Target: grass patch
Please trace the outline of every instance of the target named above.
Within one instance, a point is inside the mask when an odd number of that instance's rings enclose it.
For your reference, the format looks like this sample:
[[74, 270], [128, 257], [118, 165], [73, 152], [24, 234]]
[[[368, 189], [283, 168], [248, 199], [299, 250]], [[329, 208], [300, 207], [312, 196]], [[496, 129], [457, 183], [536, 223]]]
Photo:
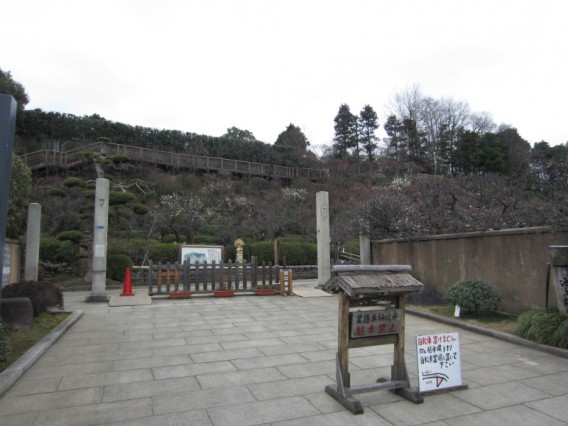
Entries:
[[537, 310], [523, 313], [519, 318], [519, 334], [524, 338], [543, 344], [554, 346], [561, 348], [568, 349], [568, 317], [564, 315], [557, 310]]
[[420, 311], [432, 313], [443, 317], [452, 318], [484, 327], [511, 334], [516, 334], [517, 326], [517, 316], [499, 313], [474, 315], [462, 313], [459, 318], [454, 318], [455, 306], [451, 304], [440, 304], [438, 305], [407, 305], [411, 308]]
[[46, 335], [70, 314], [59, 314], [43, 313], [34, 318], [32, 327], [27, 330], [11, 330], [7, 332], [5, 337], [6, 341], [6, 361], [0, 361], [0, 373], [8, 367]]

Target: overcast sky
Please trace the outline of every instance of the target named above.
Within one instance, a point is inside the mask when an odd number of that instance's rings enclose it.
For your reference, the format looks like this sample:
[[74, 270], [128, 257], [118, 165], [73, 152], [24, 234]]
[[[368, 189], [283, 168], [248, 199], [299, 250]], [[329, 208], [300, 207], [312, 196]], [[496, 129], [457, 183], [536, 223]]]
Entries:
[[0, 67], [24, 85], [30, 98], [28, 107], [83, 116], [96, 113], [112, 121], [219, 136], [232, 126], [251, 131], [258, 139], [272, 144], [290, 122], [302, 128], [312, 145], [332, 144], [334, 120], [340, 105], [346, 102], [356, 114], [368, 103], [378, 112], [381, 129], [386, 119], [388, 101], [397, 93], [417, 84], [424, 94], [435, 98], [447, 97], [467, 102], [473, 112], [489, 111], [496, 123], [512, 124], [529, 143], [545, 140], [554, 145], [568, 142], [567, 108], [568, 90], [568, 0], [387, 0], [199, 0], [96, 0], [1, 0]]

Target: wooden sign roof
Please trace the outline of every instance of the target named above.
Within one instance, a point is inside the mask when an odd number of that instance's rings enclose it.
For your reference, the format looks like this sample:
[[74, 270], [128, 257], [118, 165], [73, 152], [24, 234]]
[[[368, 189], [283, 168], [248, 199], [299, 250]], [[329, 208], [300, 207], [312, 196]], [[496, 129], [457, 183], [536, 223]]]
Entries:
[[324, 291], [331, 292], [337, 292], [342, 289], [347, 295], [352, 296], [363, 294], [395, 294], [415, 292], [422, 290], [423, 284], [409, 274], [411, 267], [407, 265], [339, 265], [332, 268], [333, 275], [323, 287]]

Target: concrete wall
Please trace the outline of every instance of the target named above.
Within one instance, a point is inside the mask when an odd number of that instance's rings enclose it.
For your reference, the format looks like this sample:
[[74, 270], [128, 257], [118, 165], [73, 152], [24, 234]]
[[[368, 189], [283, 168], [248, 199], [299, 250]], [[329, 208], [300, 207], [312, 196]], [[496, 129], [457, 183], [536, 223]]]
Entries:
[[[554, 231], [544, 227], [463, 234], [452, 234], [409, 240], [390, 240], [372, 241], [372, 264], [410, 264], [419, 275], [419, 279], [425, 284], [425, 290], [435, 290], [443, 295], [453, 283], [466, 279], [479, 279], [489, 283], [500, 291], [504, 300], [501, 310], [517, 313], [533, 309], [542, 309], [546, 307], [547, 295], [547, 276], [549, 257], [549, 245], [568, 245], [568, 229]], [[555, 298], [549, 294], [549, 307]]]

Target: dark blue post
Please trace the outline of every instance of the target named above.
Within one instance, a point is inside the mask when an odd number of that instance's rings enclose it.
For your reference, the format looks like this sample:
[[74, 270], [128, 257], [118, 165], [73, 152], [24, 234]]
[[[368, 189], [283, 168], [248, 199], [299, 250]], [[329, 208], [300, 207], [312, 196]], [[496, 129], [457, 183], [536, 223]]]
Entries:
[[16, 102], [11, 95], [0, 94], [0, 265], [3, 271], [4, 252], [5, 238], [8, 208], [8, 200], [10, 181], [10, 175], [12, 159], [13, 142], [15, 129], [16, 111]]

